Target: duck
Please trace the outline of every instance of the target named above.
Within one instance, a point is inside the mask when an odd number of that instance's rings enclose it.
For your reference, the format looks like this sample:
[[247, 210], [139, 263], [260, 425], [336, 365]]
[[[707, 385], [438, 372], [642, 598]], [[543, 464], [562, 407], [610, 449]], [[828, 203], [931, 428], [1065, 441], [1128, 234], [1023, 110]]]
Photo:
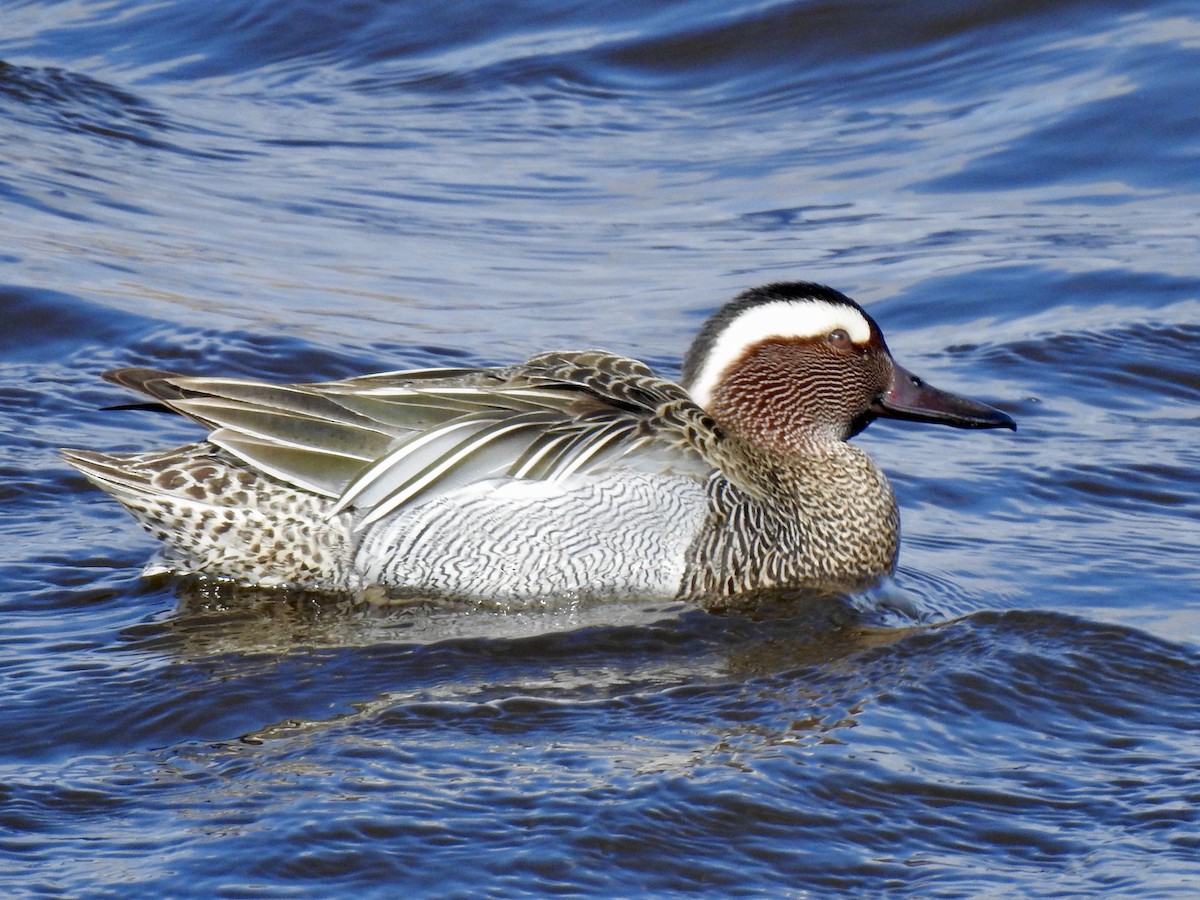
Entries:
[[321, 383], [277, 384], [220, 376], [193, 376], [137, 366], [105, 372], [104, 379], [150, 398], [136, 405], [178, 413], [208, 430], [206, 438], [172, 449], [133, 453], [62, 450], [67, 462], [126, 508], [164, 547], [147, 571], [253, 587], [344, 593], [382, 590], [392, 600], [458, 601], [512, 608], [591, 599], [687, 600], [710, 606], [770, 591], [857, 590], [894, 572], [899, 548], [899, 516], [894, 492], [881, 469], [851, 439], [879, 417], [973, 429], [1017, 428], [1008, 413], [933, 386], [895, 363], [875, 320], [851, 298], [822, 284], [796, 281], [767, 284], [741, 293], [708, 318], [684, 357], [680, 381], [664, 378], [640, 361], [602, 350], [543, 352], [510, 367], [399, 370]]

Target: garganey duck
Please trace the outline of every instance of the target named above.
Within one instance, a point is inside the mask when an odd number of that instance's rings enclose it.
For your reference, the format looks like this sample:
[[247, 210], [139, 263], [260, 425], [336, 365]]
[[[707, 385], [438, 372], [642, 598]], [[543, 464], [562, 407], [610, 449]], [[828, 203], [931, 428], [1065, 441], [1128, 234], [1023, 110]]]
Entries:
[[709, 318], [686, 355], [681, 385], [658, 376], [643, 363], [602, 351], [546, 352], [515, 366], [401, 371], [314, 384], [276, 385], [232, 378], [186, 376], [142, 368], [118, 369], [104, 376], [209, 429], [208, 439], [166, 451], [130, 454], [63, 451], [69, 463], [114, 497], [167, 546], [158, 569], [250, 585], [348, 592], [381, 587], [391, 596], [469, 600], [514, 607], [564, 599], [637, 597], [693, 599], [713, 606], [745, 593], [796, 588], [842, 589], [862, 586], [893, 570], [898, 550], [898, 512], [889, 482], [864, 451], [846, 441], [880, 416], [968, 428], [1016, 428], [1012, 418], [997, 409], [932, 387], [893, 362], [878, 325], [855, 302], [827, 286], [780, 282], [744, 292]]

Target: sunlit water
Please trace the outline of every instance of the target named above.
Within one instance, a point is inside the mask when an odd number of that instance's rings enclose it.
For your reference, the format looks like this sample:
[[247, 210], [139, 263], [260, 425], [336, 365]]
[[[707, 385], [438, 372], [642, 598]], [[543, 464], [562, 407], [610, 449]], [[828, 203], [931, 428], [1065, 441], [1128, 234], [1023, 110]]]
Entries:
[[[0, 7], [0, 500], [0, 888], [6, 896], [664, 895], [1193, 896], [1200, 888], [1200, 103], [1200, 20], [1192, 3], [755, 3], [565, 4], [42, 2]], [[56, 446], [141, 450], [194, 438], [185, 421], [102, 409], [125, 399], [97, 374], [127, 364], [306, 381], [413, 365], [509, 363], [542, 348], [600, 346], [640, 357], [670, 375], [703, 316], [742, 288], [785, 277], [827, 281], [868, 305], [900, 362], [936, 383], [1004, 406], [1021, 424], [1015, 436], [880, 422], [858, 439], [889, 472], [900, 496], [905, 536], [896, 580], [863, 597], [724, 616], [645, 602], [506, 615], [195, 589], [139, 576], [155, 542], [57, 459]]]

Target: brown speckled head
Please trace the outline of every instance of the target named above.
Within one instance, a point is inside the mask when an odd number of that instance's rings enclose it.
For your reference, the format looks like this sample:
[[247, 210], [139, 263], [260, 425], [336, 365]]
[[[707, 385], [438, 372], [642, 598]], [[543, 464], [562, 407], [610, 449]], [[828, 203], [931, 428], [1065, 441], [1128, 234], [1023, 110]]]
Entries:
[[875, 401], [887, 391], [892, 379], [892, 360], [878, 326], [855, 302], [831, 288], [809, 283], [772, 284], [745, 292], [714, 315], [697, 336], [685, 360], [682, 380], [694, 399], [726, 429], [777, 449], [791, 452], [817, 443], [845, 440], [871, 421]]
[[878, 325], [854, 301], [829, 287], [803, 282], [771, 284], [744, 292], [711, 317], [690, 347], [683, 369], [683, 383], [693, 398], [725, 429], [769, 448], [793, 453], [849, 438], [880, 416], [975, 428], [1016, 427], [1009, 416], [983, 404], [932, 387], [894, 363]]

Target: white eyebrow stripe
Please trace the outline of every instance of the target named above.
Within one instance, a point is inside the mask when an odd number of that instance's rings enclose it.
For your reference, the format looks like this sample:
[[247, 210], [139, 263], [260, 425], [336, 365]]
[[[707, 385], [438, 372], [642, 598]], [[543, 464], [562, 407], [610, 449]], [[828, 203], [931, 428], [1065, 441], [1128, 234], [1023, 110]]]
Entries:
[[709, 350], [702, 369], [688, 389], [693, 401], [707, 410], [717, 384], [727, 368], [744, 354], [749, 347], [772, 338], [789, 338], [808, 339], [827, 334], [838, 328], [844, 329], [854, 343], [865, 344], [871, 339], [871, 328], [866, 318], [854, 308], [814, 298], [802, 300], [777, 300], [747, 309], [726, 326]]

